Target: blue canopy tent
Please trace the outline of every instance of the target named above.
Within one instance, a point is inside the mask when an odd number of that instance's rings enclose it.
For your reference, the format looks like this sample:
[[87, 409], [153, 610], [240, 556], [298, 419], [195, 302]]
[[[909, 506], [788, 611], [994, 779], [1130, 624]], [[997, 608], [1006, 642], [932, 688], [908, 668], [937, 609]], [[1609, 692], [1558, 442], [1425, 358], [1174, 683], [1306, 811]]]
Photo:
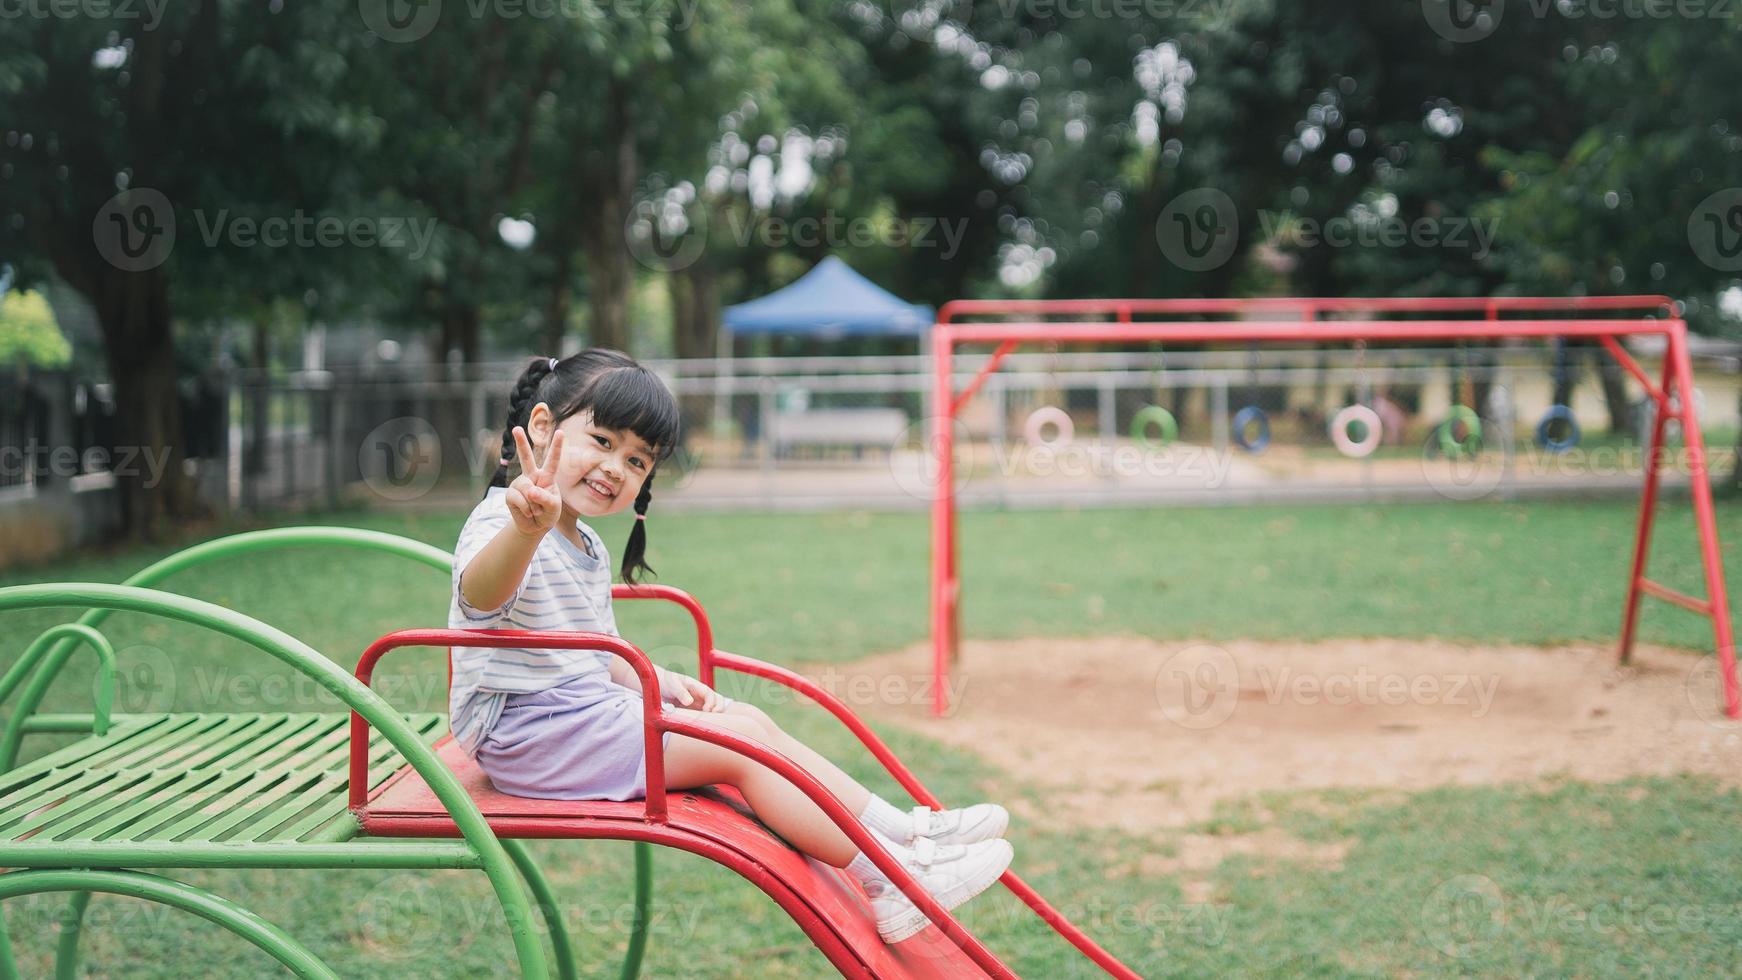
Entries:
[[927, 305], [907, 303], [865, 278], [837, 257], [829, 256], [792, 283], [768, 295], [724, 309], [722, 325], [733, 336], [775, 335], [798, 336], [825, 340], [849, 337], [923, 337], [934, 321], [934, 310]]
[[[722, 357], [736, 356], [736, 337], [761, 338], [758, 344], [766, 354], [778, 339], [786, 349], [828, 346], [833, 354], [858, 353], [911, 339], [924, 349], [935, 319], [933, 307], [905, 302], [856, 272], [845, 261], [830, 255], [792, 283], [768, 295], [724, 309], [720, 339]], [[824, 395], [814, 403], [808, 390], [782, 390], [777, 401], [765, 394], [760, 406], [744, 405], [739, 424], [750, 439], [766, 439], [762, 449], [778, 455], [800, 446], [853, 446], [855, 453], [867, 446], [888, 447], [907, 427], [908, 409], [899, 405], [867, 405], [864, 394], [850, 393], [846, 402]], [[716, 418], [726, 418], [728, 407], [723, 371], [716, 394]]]

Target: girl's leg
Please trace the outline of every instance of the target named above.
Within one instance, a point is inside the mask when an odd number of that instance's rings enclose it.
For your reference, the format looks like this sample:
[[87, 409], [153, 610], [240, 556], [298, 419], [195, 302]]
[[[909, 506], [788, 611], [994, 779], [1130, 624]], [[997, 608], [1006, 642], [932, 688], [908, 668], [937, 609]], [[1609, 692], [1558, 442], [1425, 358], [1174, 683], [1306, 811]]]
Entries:
[[[834, 867], [846, 867], [860, 851], [819, 806], [783, 776], [753, 760], [724, 747], [674, 733], [665, 749], [665, 782], [668, 789], [686, 789], [717, 783], [731, 784], [741, 792], [757, 816], [798, 849]], [[765, 727], [758, 720], [735, 713], [694, 713], [699, 722], [713, 725], [765, 743], [785, 754], [787, 748], [773, 744]], [[810, 764], [794, 757], [794, 761], [810, 769]], [[811, 771], [827, 784], [822, 773]], [[851, 811], [854, 804], [842, 799]]]
[[871, 796], [870, 791], [822, 755], [784, 731], [758, 707], [742, 702], [733, 702], [724, 713], [751, 719], [763, 727], [766, 733], [757, 737], [773, 748], [792, 759], [824, 783], [851, 812], [858, 814], [863, 811]]

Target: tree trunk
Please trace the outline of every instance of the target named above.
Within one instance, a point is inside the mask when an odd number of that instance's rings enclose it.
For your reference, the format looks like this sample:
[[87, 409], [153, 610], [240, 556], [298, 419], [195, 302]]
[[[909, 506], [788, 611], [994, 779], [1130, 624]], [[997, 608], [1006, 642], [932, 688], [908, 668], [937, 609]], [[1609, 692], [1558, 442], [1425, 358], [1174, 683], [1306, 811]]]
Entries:
[[616, 198], [599, 201], [599, 217], [589, 222], [582, 235], [588, 275], [589, 341], [592, 345], [627, 350], [629, 346], [627, 316], [628, 294], [631, 280], [630, 257], [622, 234], [628, 207], [618, 207]]
[[1626, 387], [1624, 370], [1606, 350], [1594, 349], [1594, 356], [1598, 358], [1599, 376], [1609, 416], [1609, 429], [1611, 433], [1624, 435], [1637, 439], [1641, 435], [1637, 430], [1637, 421]]
[[[705, 259], [685, 269], [670, 273], [668, 280], [672, 300], [674, 348], [677, 358], [709, 358], [717, 354], [720, 306], [717, 274]], [[714, 395], [697, 393], [679, 399], [685, 432], [712, 431]]]
[[570, 281], [573, 259], [573, 250], [565, 247], [553, 254], [554, 269], [547, 293], [542, 316], [541, 349], [552, 356], [560, 356], [566, 331], [572, 296]]
[[[1733, 450], [1733, 464], [1727, 486], [1730, 493], [1742, 494], [1742, 427], [1739, 427], [1736, 443]], [[1742, 419], [1742, 393], [1738, 395], [1738, 416]]]
[[1163, 168], [1158, 163], [1150, 168], [1134, 209], [1136, 234], [1131, 246], [1126, 296], [1147, 297], [1155, 294], [1158, 280], [1157, 271], [1161, 263], [1161, 255], [1156, 233], [1156, 223], [1164, 205], [1162, 196]]
[[1551, 401], [1555, 405], [1564, 405], [1570, 407], [1572, 390], [1577, 384], [1580, 372], [1581, 352], [1572, 340], [1564, 339], [1560, 342], [1564, 345], [1556, 355], [1562, 359], [1561, 370], [1556, 370], [1551, 367], [1552, 387]]
[[481, 319], [478, 307], [465, 303], [453, 303], [443, 307], [440, 316], [440, 333], [435, 352], [436, 372], [446, 375], [450, 352], [459, 351], [464, 365], [475, 364], [479, 353], [479, 332]]
[[169, 522], [207, 516], [184, 471], [185, 446], [180, 445], [181, 425], [167, 281], [161, 269], [134, 273], [108, 269], [97, 275], [98, 296], [93, 297], [105, 342], [105, 354], [116, 397], [116, 443], [112, 459], [122, 533], [135, 540], [157, 540], [167, 531]]
[[717, 349], [720, 309], [719, 289], [716, 272], [708, 262], [702, 261], [671, 275], [674, 306], [674, 344], [676, 355], [681, 358], [704, 358], [716, 356]]
[[[438, 377], [459, 383], [441, 386], [432, 400], [421, 401], [427, 408], [423, 420], [433, 427], [438, 436], [440, 448], [438, 478], [465, 472], [469, 461], [474, 456], [473, 441], [478, 435], [469, 430], [470, 407], [466, 394], [476, 377], [475, 368], [479, 354], [480, 311], [474, 304], [454, 303], [443, 309], [441, 324], [443, 343], [442, 355], [434, 370]], [[459, 350], [462, 362], [456, 368], [450, 367], [449, 350]]]
[[601, 147], [589, 143], [579, 152], [581, 178], [591, 193], [582, 204], [581, 244], [587, 266], [591, 344], [627, 351], [630, 345], [627, 318], [628, 295], [632, 282], [631, 258], [625, 236], [638, 169], [638, 160], [627, 86], [620, 80], [613, 80], [605, 96], [607, 123], [603, 131], [610, 134], [613, 142]]
[[253, 322], [252, 383], [248, 392], [250, 438], [243, 468], [246, 491], [245, 501], [250, 510], [257, 505], [257, 483], [265, 472], [268, 434], [268, 394], [267, 383], [269, 368], [268, 345], [269, 341], [268, 312], [262, 308]]

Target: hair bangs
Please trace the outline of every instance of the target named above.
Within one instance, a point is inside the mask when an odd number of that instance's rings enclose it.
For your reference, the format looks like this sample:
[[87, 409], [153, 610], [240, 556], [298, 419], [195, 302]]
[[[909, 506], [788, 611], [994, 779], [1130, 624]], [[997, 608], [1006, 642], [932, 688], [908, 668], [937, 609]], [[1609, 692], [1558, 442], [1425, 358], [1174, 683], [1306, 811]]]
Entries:
[[574, 411], [589, 410], [595, 424], [607, 429], [632, 433], [648, 443], [658, 458], [665, 459], [678, 445], [681, 425], [679, 409], [674, 396], [658, 377], [640, 365], [610, 368], [597, 374], [577, 397]]

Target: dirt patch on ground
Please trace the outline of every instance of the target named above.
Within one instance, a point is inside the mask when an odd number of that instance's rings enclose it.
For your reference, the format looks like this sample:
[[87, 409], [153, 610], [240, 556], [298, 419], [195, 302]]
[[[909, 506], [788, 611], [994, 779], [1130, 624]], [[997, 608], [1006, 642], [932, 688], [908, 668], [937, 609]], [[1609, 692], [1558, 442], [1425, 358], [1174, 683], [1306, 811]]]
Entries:
[[[1742, 726], [1722, 719], [1713, 657], [1642, 646], [1629, 667], [1617, 668], [1612, 648], [1586, 644], [1545, 648], [1370, 639], [1301, 643], [1238, 641], [1212, 644], [1116, 637], [1078, 640], [969, 641], [963, 651], [950, 718], [929, 717], [929, 647], [924, 644], [827, 670], [829, 687], [863, 695], [849, 700], [864, 713], [976, 753], [1044, 793], [1046, 805], [1020, 807], [1040, 825], [1065, 828], [1112, 827], [1144, 834], [1198, 824], [1215, 815], [1217, 804], [1268, 790], [1317, 790], [1345, 787], [1405, 790], [1562, 777], [1596, 781], [1687, 772], [1715, 775], [1730, 785], [1742, 780]], [[1218, 831], [1223, 837], [1262, 836], [1264, 819]], [[1333, 847], [1300, 857], [1334, 864], [1342, 855]]]

